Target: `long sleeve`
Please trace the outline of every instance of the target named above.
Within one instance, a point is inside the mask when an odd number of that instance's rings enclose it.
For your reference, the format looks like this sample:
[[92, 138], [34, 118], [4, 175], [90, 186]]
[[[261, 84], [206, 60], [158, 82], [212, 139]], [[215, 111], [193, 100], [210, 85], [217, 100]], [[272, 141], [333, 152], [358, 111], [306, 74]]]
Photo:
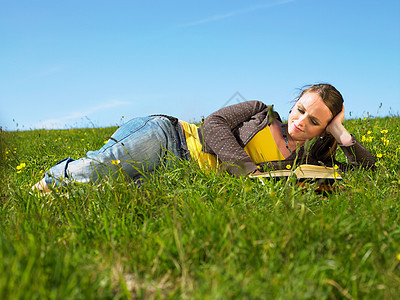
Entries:
[[367, 149], [353, 136], [352, 135], [353, 145], [347, 146], [339, 145], [346, 156], [348, 160], [349, 163], [353, 166], [361, 166], [365, 168], [373, 168], [375, 165], [375, 160]]
[[271, 161], [259, 164], [258, 165], [261, 169], [266, 167], [277, 170], [285, 168], [286, 165], [298, 165], [303, 164], [324, 165], [332, 168], [334, 164], [337, 164], [343, 172], [344, 171], [355, 167], [372, 168], [372, 170], [375, 166], [375, 160], [368, 150], [352, 135], [353, 145], [347, 146], [339, 145], [343, 151], [348, 161], [347, 163], [340, 162], [335, 159], [330, 157], [323, 160], [312, 155], [307, 155], [303, 147], [302, 147], [284, 160], [280, 161]]
[[210, 153], [216, 154], [219, 160], [224, 163], [226, 168], [231, 174], [238, 175], [246, 175], [258, 169], [256, 164], [253, 162], [244, 149], [245, 146], [257, 132], [268, 125], [268, 112], [271, 107], [259, 101], [248, 101], [223, 108], [215, 112], [206, 118], [202, 127], [200, 127], [200, 136], [204, 139], [205, 145], [204, 151]]

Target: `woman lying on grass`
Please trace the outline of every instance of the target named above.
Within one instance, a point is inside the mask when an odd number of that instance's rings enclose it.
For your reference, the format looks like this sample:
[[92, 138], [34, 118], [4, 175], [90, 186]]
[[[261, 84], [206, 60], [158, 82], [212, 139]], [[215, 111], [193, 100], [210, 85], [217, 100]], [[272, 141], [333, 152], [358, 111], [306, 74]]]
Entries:
[[117, 130], [103, 147], [99, 150], [87, 152], [86, 157], [75, 160], [67, 158], [59, 162], [45, 173], [45, 177], [31, 188], [48, 192], [49, 187], [74, 181], [83, 183], [94, 182], [111, 171], [115, 174], [122, 169], [124, 174], [136, 181], [152, 172], [160, 165], [171, 161], [171, 158], [193, 159], [203, 168], [224, 168], [231, 174], [239, 176], [258, 172], [266, 163], [274, 167], [303, 162], [296, 158], [305, 156], [304, 146], [306, 141], [316, 138], [307, 155], [307, 163], [331, 165], [336, 162], [334, 158], [338, 143], [351, 165], [373, 166], [375, 161], [367, 149], [349, 133], [342, 124], [345, 114], [342, 95], [330, 84], [316, 84], [303, 89], [290, 113], [287, 124], [282, 123], [280, 116], [272, 108], [259, 101], [248, 101], [220, 109], [206, 118], [200, 127], [169, 116], [157, 115], [132, 119]]

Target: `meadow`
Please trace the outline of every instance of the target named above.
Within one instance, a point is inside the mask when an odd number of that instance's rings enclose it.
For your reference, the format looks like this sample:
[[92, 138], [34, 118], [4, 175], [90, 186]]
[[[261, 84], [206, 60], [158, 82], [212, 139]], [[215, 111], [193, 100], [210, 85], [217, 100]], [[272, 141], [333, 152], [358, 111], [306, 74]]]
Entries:
[[[97, 128], [57, 130], [1, 131], [0, 171], [0, 299], [264, 299], [400, 299], [400, 203], [399, 196], [400, 174], [400, 118], [396, 116], [377, 118], [349, 119], [344, 124], [368, 149], [377, 160], [375, 170], [356, 169], [346, 173], [338, 191], [327, 194], [315, 193], [312, 186], [304, 190], [292, 180], [267, 181], [263, 184], [256, 180], [233, 177], [225, 173], [204, 172], [191, 162], [185, 161], [161, 169], [138, 187], [121, 178], [105, 178], [98, 184], [73, 184], [66, 190], [54, 190], [45, 196], [30, 190], [31, 185], [43, 177], [44, 172], [58, 161], [66, 157], [80, 158], [88, 151], [100, 148], [116, 128]], [[345, 156], [338, 150], [338, 159], [345, 162]]]

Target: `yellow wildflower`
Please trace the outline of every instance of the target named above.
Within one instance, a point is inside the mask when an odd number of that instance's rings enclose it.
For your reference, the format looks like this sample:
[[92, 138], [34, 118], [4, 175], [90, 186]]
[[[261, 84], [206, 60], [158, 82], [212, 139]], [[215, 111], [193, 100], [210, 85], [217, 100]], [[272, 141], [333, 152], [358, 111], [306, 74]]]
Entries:
[[387, 146], [388, 146], [389, 142], [389, 140], [388, 140], [384, 137], [382, 137], [381, 140], [382, 140], [384, 145]]
[[[361, 138], [361, 142], [371, 142], [373, 138], [373, 136], [368, 136], [367, 138], [364, 134]], [[369, 132], [370, 134], [370, 131]]]
[[24, 168], [25, 166], [26, 168], [26, 163], [22, 163], [15, 168], [18, 170], [20, 170]]
[[371, 131], [369, 130], [368, 129], [367, 134], [371, 134]]
[[333, 174], [333, 177], [336, 178], [339, 176], [339, 173], [335, 171]]
[[108, 142], [106, 141], [102, 142], [105, 144]]
[[81, 140], [82, 141], [84, 141], [83, 137]]
[[381, 158], [383, 155], [380, 153], [379, 152], [376, 156], [379, 158]]
[[287, 166], [286, 164], [286, 169], [291, 169], [291, 165], [289, 163]]
[[381, 133], [384, 134], [388, 133], [388, 130], [381, 130]]
[[399, 252], [396, 256], [396, 257], [400, 262], [400, 254]]
[[335, 163], [334, 168], [336, 170], [339, 168]]
[[22, 169], [26, 167], [26, 163], [22, 163], [15, 168], [18, 170], [17, 173], [21, 173]]
[[120, 164], [120, 160], [112, 160], [111, 163], [115, 165], [119, 165]]

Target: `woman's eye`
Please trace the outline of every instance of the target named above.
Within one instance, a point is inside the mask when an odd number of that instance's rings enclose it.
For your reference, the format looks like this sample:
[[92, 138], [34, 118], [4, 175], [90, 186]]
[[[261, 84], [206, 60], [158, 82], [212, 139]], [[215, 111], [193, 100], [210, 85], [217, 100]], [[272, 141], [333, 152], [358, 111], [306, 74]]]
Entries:
[[303, 114], [305, 112], [300, 108], [298, 108], [298, 111]]
[[318, 126], [319, 124], [319, 123], [312, 119], [311, 121], [313, 125]]

